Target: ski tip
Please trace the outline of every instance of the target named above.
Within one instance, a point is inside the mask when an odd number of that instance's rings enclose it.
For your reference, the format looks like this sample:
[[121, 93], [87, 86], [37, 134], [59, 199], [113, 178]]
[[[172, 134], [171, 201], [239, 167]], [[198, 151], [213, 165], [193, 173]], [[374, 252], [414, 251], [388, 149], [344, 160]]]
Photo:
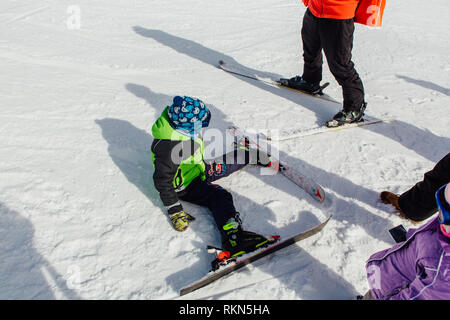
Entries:
[[315, 191], [314, 198], [315, 196], [316, 200], [320, 202], [320, 203], [324, 202], [325, 198], [325, 193], [323, 189], [321, 188], [317, 188]]
[[330, 84], [330, 82], [326, 82], [322, 85], [321, 86], [321, 90], [322, 90], [329, 86]]
[[273, 169], [275, 171], [277, 171], [284, 168], [285, 167], [282, 167], [278, 161], [273, 160], [271, 161], [270, 161], [267, 167]]

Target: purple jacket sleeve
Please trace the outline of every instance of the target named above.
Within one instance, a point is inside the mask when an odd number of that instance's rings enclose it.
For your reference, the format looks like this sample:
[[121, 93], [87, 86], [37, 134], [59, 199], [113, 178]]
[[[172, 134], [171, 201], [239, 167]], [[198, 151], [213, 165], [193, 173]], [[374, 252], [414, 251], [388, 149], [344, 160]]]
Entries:
[[415, 263], [412, 250], [408, 246], [408, 250], [404, 250], [402, 245], [399, 244], [390, 249], [382, 251], [372, 256], [366, 266], [369, 284], [374, 298], [380, 300], [385, 300], [399, 292], [404, 288], [408, 286], [412, 279], [414, 279], [416, 275], [415, 268]]

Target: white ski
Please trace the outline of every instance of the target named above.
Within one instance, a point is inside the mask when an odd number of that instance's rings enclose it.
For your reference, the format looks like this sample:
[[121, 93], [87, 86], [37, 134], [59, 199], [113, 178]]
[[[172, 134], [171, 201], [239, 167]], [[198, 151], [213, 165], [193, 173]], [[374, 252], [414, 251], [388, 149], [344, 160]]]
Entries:
[[387, 119], [378, 119], [370, 117], [365, 117], [364, 121], [342, 125], [343, 126], [333, 127], [320, 126], [306, 129], [282, 129], [278, 131], [276, 135], [271, 135], [270, 131], [265, 135], [260, 134], [259, 137], [268, 141], [282, 141], [300, 138], [318, 134], [359, 127], [375, 124], [382, 123], [387, 123], [395, 121], [395, 118]]
[[[325, 193], [322, 187], [312, 179], [300, 173], [291, 167], [287, 164], [283, 162], [278, 159], [274, 159], [269, 166], [273, 169], [277, 170], [294, 183], [300, 187], [316, 200], [321, 203], [325, 200]], [[233, 126], [229, 128], [229, 132], [232, 136], [240, 138], [247, 138], [250, 144], [257, 148], [267, 152], [267, 151], [237, 127]]]
[[299, 93], [334, 103], [341, 104], [339, 101], [337, 101], [328, 95], [321, 91], [329, 85], [329, 82], [324, 83], [320, 89], [320, 93], [313, 94], [306, 92], [293, 88], [284, 85], [280, 79], [274, 79], [267, 77], [261, 77], [257, 75], [248, 73], [248, 71], [242, 70], [233, 66], [228, 65], [224, 61], [220, 60], [218, 64], [218, 68], [228, 73], [236, 75], [258, 81], [275, 86], [293, 91]]

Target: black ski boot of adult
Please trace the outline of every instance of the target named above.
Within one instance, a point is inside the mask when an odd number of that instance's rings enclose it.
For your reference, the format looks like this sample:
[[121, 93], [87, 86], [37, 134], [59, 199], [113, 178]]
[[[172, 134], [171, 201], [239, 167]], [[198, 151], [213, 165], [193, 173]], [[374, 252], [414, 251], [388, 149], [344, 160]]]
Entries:
[[319, 94], [321, 93], [321, 89], [320, 82], [308, 82], [305, 80], [300, 76], [296, 76], [290, 79], [280, 79], [280, 83], [285, 86], [305, 92], [311, 94]]
[[338, 127], [347, 124], [363, 121], [364, 112], [367, 106], [367, 105], [365, 101], [361, 106], [360, 110], [356, 111], [348, 111], [342, 110], [337, 113], [332, 119], [326, 122], [326, 126], [329, 127]]

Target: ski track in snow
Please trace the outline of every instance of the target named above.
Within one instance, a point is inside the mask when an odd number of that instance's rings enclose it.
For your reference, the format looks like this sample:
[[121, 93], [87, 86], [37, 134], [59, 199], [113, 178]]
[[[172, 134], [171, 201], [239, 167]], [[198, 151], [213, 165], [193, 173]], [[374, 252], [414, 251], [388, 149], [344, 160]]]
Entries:
[[[298, 1], [245, 3], [232, 0], [225, 5], [218, 1], [131, 1], [76, 1], [80, 9], [80, 29], [67, 29], [68, 3], [52, 0], [6, 0], [0, 16], [1, 31], [0, 122], [0, 299], [179, 299], [178, 290], [207, 273], [211, 257], [204, 248], [208, 244], [220, 246], [220, 238], [208, 210], [185, 203], [185, 210], [197, 218], [189, 230], [181, 234], [172, 230], [152, 181], [153, 169], [150, 156], [151, 126], [175, 94], [201, 97], [213, 111], [211, 126], [223, 131], [231, 125], [256, 129], [290, 129], [315, 127], [337, 113], [337, 105], [223, 72], [215, 67], [220, 59], [259, 77], [289, 77], [302, 72], [300, 30], [304, 8]], [[348, 299], [367, 290], [364, 265], [369, 255], [394, 244], [387, 230], [399, 224], [413, 226], [399, 218], [391, 207], [380, 203], [377, 196], [382, 189], [400, 193], [410, 188], [450, 150], [450, 121], [448, 115], [450, 90], [449, 73], [448, 4], [442, 0], [435, 4], [442, 14], [436, 17], [427, 4], [413, 0], [410, 6], [388, 3], [382, 29], [374, 30], [356, 25], [353, 59], [364, 82], [369, 115], [378, 118], [395, 117], [396, 121], [284, 141], [276, 145], [282, 160], [324, 186], [328, 201], [322, 206], [282, 176], [260, 176], [258, 168], [250, 167], [218, 182], [232, 193], [246, 229], [266, 234], [288, 236], [309, 228], [331, 213], [333, 218], [321, 233], [180, 299]], [[341, 99], [341, 90], [324, 64], [324, 81], [331, 82], [326, 92], [335, 99]]]

